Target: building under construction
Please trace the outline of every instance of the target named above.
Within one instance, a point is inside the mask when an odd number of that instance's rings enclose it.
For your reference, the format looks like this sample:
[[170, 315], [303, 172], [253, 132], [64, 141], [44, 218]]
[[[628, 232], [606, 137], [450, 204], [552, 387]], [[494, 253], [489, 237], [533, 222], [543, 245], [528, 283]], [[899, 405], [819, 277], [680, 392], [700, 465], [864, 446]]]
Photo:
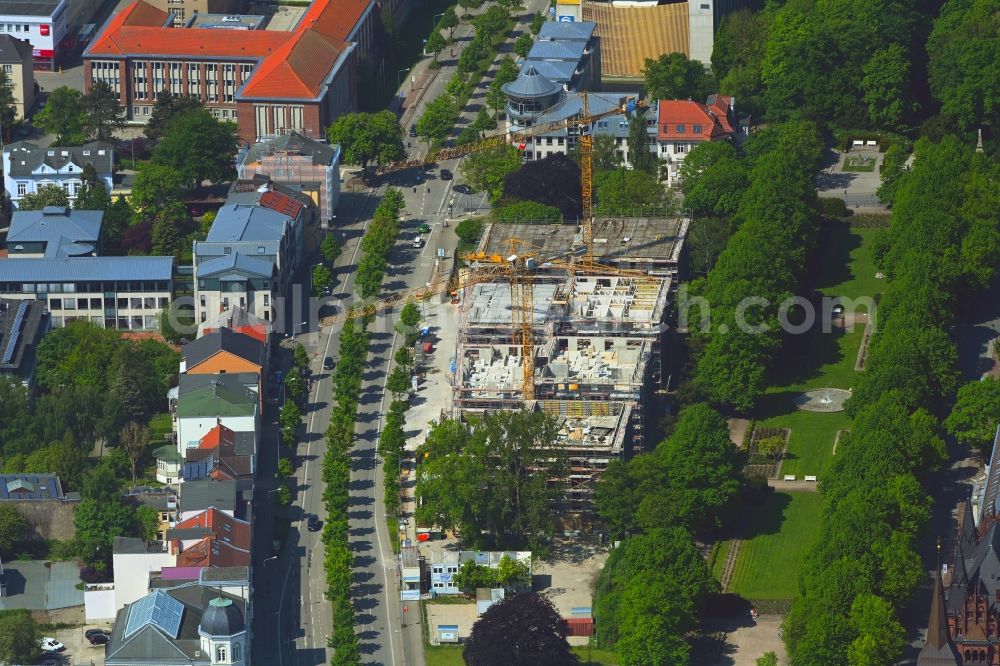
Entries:
[[[533, 332], [531, 385], [533, 396], [525, 397], [524, 349], [515, 322], [519, 317], [509, 282], [500, 281], [466, 287], [460, 308], [452, 405], [457, 418], [503, 410], [530, 409], [544, 411], [559, 419], [560, 441], [568, 453], [570, 472], [565, 510], [586, 512], [591, 508], [594, 483], [611, 460], [627, 458], [647, 448], [646, 434], [655, 415], [646, 410], [664, 379], [663, 352], [666, 341], [666, 315], [687, 222], [683, 220], [647, 220], [617, 220], [595, 226], [594, 259], [609, 266], [607, 275], [580, 275], [541, 264], [533, 279], [531, 316], [527, 317]], [[519, 244], [541, 248], [538, 257], [578, 254], [579, 233], [570, 225], [491, 225], [478, 248], [487, 253], [502, 253], [516, 232]], [[616, 267], [633, 269], [644, 261], [649, 279], [619, 274]], [[601, 243], [611, 229], [617, 234]], [[639, 254], [621, 253], [625, 246]]]

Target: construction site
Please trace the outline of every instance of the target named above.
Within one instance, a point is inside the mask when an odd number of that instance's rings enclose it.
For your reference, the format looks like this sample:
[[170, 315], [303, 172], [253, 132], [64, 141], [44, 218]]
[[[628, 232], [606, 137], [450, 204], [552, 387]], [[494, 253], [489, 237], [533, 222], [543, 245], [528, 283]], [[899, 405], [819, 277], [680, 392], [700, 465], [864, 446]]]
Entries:
[[[466, 288], [459, 311], [452, 402], [453, 417], [463, 418], [503, 410], [527, 409], [543, 411], [558, 419], [560, 444], [567, 454], [569, 473], [563, 510], [582, 514], [592, 510], [594, 485], [610, 461], [629, 458], [647, 447], [647, 433], [656, 414], [647, 409], [665, 378], [663, 350], [667, 342], [666, 317], [687, 220], [665, 220], [654, 227], [645, 220], [617, 220], [611, 225], [595, 224], [594, 259], [634, 266], [636, 261], [649, 262], [642, 276], [607, 265], [607, 274], [579, 274], [542, 262], [532, 278], [529, 314], [518, 312], [524, 302], [508, 281], [475, 284]], [[479, 250], [500, 253], [512, 234], [532, 236], [516, 242], [540, 248], [538, 256], [572, 255], [579, 244], [579, 233], [572, 226], [492, 225], [485, 233]], [[619, 252], [634, 239], [641, 256], [610, 256], [611, 248]], [[531, 344], [526, 346], [519, 322], [529, 322]], [[600, 243], [597, 234], [612, 230], [619, 235]], [[524, 360], [529, 349], [531, 354], [526, 372]]]

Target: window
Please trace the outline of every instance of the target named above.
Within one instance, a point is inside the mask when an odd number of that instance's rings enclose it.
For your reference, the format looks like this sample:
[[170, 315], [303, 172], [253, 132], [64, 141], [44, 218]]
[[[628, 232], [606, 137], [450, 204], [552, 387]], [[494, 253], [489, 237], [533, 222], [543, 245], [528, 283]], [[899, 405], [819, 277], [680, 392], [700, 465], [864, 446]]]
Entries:
[[4, 64], [3, 69], [4, 73], [8, 74], [12, 74], [13, 70], [13, 66], [9, 64]]
[[678, 124], [676, 127], [676, 132], [679, 134], [684, 134], [686, 130], [686, 126], [682, 124]]
[[62, 309], [62, 299], [55, 298], [51, 298], [49, 301], [49, 306], [50, 310], [57, 310]]
[[24, 196], [27, 192], [27, 182], [17, 182], [17, 193], [19, 197]]
[[702, 132], [702, 125], [698, 124], [694, 124], [693, 127], [693, 132], [696, 134], [701, 134]]
[[237, 642], [233, 647], [232, 654], [233, 652], [233, 661], [239, 661], [241, 658], [241, 651], [240, 646]]
[[675, 143], [674, 146], [674, 154], [682, 154], [686, 152], [687, 144], [681, 143]]
[[228, 653], [227, 646], [223, 645], [219, 645], [216, 649], [216, 661], [223, 662], [228, 661]]
[[264, 294], [263, 299], [263, 305], [266, 307], [270, 306], [269, 305], [269, 296], [268, 294]]

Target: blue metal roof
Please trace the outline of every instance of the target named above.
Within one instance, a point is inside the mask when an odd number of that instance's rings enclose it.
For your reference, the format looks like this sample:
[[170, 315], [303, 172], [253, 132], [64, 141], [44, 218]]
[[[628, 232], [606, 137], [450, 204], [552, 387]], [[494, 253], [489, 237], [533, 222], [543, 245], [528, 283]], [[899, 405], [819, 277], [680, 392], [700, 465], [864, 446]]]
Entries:
[[55, 259], [41, 258], [20, 258], [0, 260], [0, 282], [15, 283], [96, 281], [168, 281], [172, 279], [173, 269], [173, 257], [151, 257], [128, 256], [124, 257], [82, 257]]
[[7, 239], [8, 245], [12, 247], [19, 243], [42, 242], [46, 244], [45, 257], [50, 258], [65, 257], [90, 253], [94, 251], [99, 237], [104, 211], [75, 210], [59, 206], [47, 206], [41, 210], [17, 211], [13, 214]]
[[535, 43], [528, 55], [528, 59], [537, 60], [537, 59], [550, 60], [563, 60], [572, 61], [574, 64], [579, 62], [586, 47], [586, 43], [582, 41], [550, 41], [542, 40]]
[[252, 205], [227, 204], [220, 208], [206, 239], [207, 242], [252, 241], [280, 240], [284, 235], [291, 222], [289, 217], [268, 208]]
[[508, 96], [527, 98], [543, 97], [556, 94], [561, 88], [539, 73], [530, 63], [529, 64], [523, 67], [516, 80], [502, 86], [502, 92]]
[[539, 40], [577, 40], [588, 41], [592, 37], [597, 25], [595, 22], [566, 22], [548, 21], [543, 23], [539, 35]]
[[536, 60], [527, 59], [524, 65], [534, 67], [537, 72], [549, 80], [558, 83], [568, 83], [574, 75], [577, 63], [566, 61]]

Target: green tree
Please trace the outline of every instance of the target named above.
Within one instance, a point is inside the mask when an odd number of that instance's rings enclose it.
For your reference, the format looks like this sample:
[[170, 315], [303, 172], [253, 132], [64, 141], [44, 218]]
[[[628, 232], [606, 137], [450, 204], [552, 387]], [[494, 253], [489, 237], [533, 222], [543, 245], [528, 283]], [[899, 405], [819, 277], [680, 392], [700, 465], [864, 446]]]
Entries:
[[13, 90], [13, 85], [8, 74], [4, 71], [0, 76], [0, 121], [9, 133], [9, 128], [13, 127], [17, 115], [16, 102]]
[[959, 388], [956, 401], [951, 412], [945, 420], [944, 425], [948, 432], [965, 446], [977, 447], [987, 452], [993, 441], [1000, 421], [1000, 381], [993, 377], [986, 377], [979, 381], [968, 382]]
[[426, 105], [424, 112], [415, 124], [418, 135], [429, 141], [440, 141], [451, 131], [454, 126], [458, 114], [458, 110], [451, 96], [446, 94], [436, 98]]
[[8, 560], [15, 552], [15, 548], [28, 538], [31, 532], [31, 527], [26, 518], [9, 503], [0, 503], [0, 553]]
[[293, 365], [301, 371], [306, 371], [309, 367], [310, 360], [308, 352], [304, 346], [300, 343], [296, 343], [293, 349]]
[[82, 98], [83, 109], [85, 116], [83, 129], [88, 140], [111, 141], [114, 137], [114, 133], [124, 127], [126, 122], [125, 109], [119, 105], [118, 96], [107, 82], [97, 80], [93, 82], [90, 90]]
[[433, 54], [435, 63], [440, 53], [447, 47], [447, 42], [439, 30], [436, 27], [429, 36], [424, 45], [425, 51]]
[[180, 174], [184, 183], [190, 187], [198, 187], [203, 181], [220, 182], [232, 178], [235, 173], [234, 161], [238, 143], [235, 124], [217, 120], [204, 108], [184, 110], [170, 120], [163, 138], [154, 150], [152, 158], [154, 163], [172, 167]]
[[559, 208], [534, 201], [504, 201], [503, 205], [493, 211], [496, 219], [504, 222], [547, 223], [558, 224], [563, 221], [563, 215]]
[[611, 171], [621, 167], [623, 160], [621, 151], [617, 147], [614, 136], [605, 134], [601, 134], [593, 136], [592, 161], [592, 167], [594, 172]]
[[360, 164], [364, 169], [371, 162], [381, 165], [402, 158], [405, 152], [402, 140], [402, 131], [395, 114], [390, 111], [382, 111], [375, 113], [352, 113], [341, 116], [328, 128], [327, 135], [329, 141], [340, 145], [343, 152], [343, 162], [350, 164]]
[[402, 399], [411, 389], [411, 381], [409, 372], [403, 367], [398, 366], [390, 373], [386, 383], [386, 387], [393, 395], [396, 400]]
[[279, 459], [277, 466], [277, 476], [279, 479], [290, 478], [294, 473], [293, 466], [289, 458], [284, 457]]
[[517, 79], [519, 71], [518, 66], [509, 55], [505, 55], [500, 64], [488, 88], [486, 99], [487, 106], [493, 111], [495, 117], [498, 117], [506, 102], [506, 97], [502, 90], [503, 86]]
[[414, 362], [413, 355], [408, 347], [399, 347], [394, 355], [394, 360], [397, 365], [407, 368], [410, 368]]
[[454, 29], [459, 25], [459, 19], [453, 7], [449, 7], [442, 15], [438, 22], [437, 29], [441, 30], [445, 29], [449, 30], [449, 41], [453, 38]]
[[83, 144], [86, 140], [86, 130], [87, 118], [82, 93], [78, 90], [62, 86], [53, 90], [49, 95], [43, 108], [34, 116], [33, 123], [46, 133], [56, 135], [55, 145], [66, 146], [74, 146]]
[[705, 275], [711, 270], [720, 254], [726, 246], [730, 236], [729, 225], [725, 219], [717, 217], [704, 217], [694, 219], [690, 224], [685, 244], [689, 259], [689, 267], [693, 275]]
[[305, 382], [298, 367], [293, 367], [288, 372], [284, 380], [285, 389], [288, 397], [293, 401], [297, 403], [305, 396], [306, 392]]
[[119, 197], [106, 208], [102, 226], [102, 234], [104, 238], [104, 248], [105, 254], [116, 254], [121, 252], [123, 234], [135, 216], [135, 212], [126, 197]]
[[675, 52], [663, 54], [656, 59], [646, 58], [643, 73], [647, 95], [651, 99], [685, 99], [704, 100], [715, 85], [711, 77], [701, 62], [692, 60], [682, 53]]
[[512, 146], [506, 145], [493, 150], [470, 154], [461, 163], [459, 168], [461, 176], [473, 190], [486, 192], [490, 195], [491, 201], [497, 201], [504, 191], [504, 183], [507, 176], [517, 170], [522, 164], [520, 151]]
[[136, 524], [134, 531], [140, 538], [148, 542], [152, 542], [158, 540], [161, 524], [159, 512], [151, 506], [143, 505], [136, 508], [135, 514]]
[[848, 647], [848, 662], [850, 666], [877, 666], [896, 663], [902, 656], [903, 649], [906, 644], [906, 632], [898, 620], [891, 604], [886, 600], [872, 594], [863, 594], [855, 598], [850, 610], [849, 621], [857, 636]]
[[903, 123], [913, 110], [910, 79], [910, 63], [905, 49], [898, 44], [892, 44], [875, 52], [863, 68], [864, 77], [861, 82], [861, 86], [870, 119], [876, 126], [895, 131], [902, 129]]
[[[112, 205], [111, 197], [104, 183], [96, 178], [88, 178], [86, 172], [88, 167], [93, 170], [92, 166], [88, 165], [83, 168], [85, 172], [83, 182], [78, 190], [76, 199], [73, 207], [80, 210], [98, 210], [107, 211]], [[106, 214], [101, 228], [106, 240], [108, 235], [107, 215]], [[117, 231], [116, 239], [120, 237], [120, 232]]]
[[523, 33], [515, 40], [513, 48], [515, 54], [523, 58], [527, 57], [534, 43], [532, 36], [528, 33]]
[[158, 141], [164, 137], [171, 121], [177, 116], [189, 110], [196, 109], [202, 106], [200, 99], [196, 96], [181, 94], [174, 94], [168, 91], [161, 91], [158, 95], [149, 119], [143, 131], [146, 137], [152, 141]]
[[131, 202], [137, 211], [143, 214], [153, 215], [169, 203], [181, 200], [185, 187], [184, 175], [174, 167], [163, 164], [151, 163], [143, 163], [137, 169], [131, 195]]
[[457, 101], [460, 101], [467, 93], [469, 76], [461, 72], [456, 72], [449, 80], [445, 86], [445, 92]]
[[771, 650], [760, 657], [756, 661], [756, 666], [778, 666], [778, 659], [776, 653]]
[[282, 438], [287, 447], [295, 444], [297, 436], [297, 429], [301, 421], [301, 413], [297, 405], [294, 400], [287, 400], [283, 406], [279, 415], [279, 422], [282, 427]]
[[668, 214], [673, 208], [671, 197], [656, 176], [642, 171], [622, 168], [597, 174], [595, 178], [596, 210], [600, 215], [655, 215], [662, 216]]
[[413, 303], [407, 303], [400, 312], [400, 321], [405, 325], [409, 327], [416, 327], [420, 322], [421, 318], [420, 309]]
[[103, 503], [93, 499], [85, 499], [74, 508], [76, 532], [76, 538], [80, 543], [86, 560], [92, 563], [109, 561], [111, 554], [111, 547], [115, 536], [131, 534], [134, 523], [134, 511], [117, 498]]
[[33, 193], [27, 193], [18, 201], [17, 208], [22, 211], [39, 210], [48, 206], [66, 207], [70, 205], [68, 194], [63, 188], [57, 185], [42, 185]]
[[312, 274], [312, 289], [314, 298], [324, 295], [325, 291], [330, 288], [333, 277], [332, 273], [329, 268], [323, 265], [318, 265], [314, 267]]
[[416, 519], [446, 526], [457, 526], [465, 541], [474, 547], [492, 546], [505, 549], [529, 543], [533, 550], [542, 549], [553, 528], [551, 502], [561, 495], [561, 483], [553, 480], [564, 478], [564, 451], [553, 444], [556, 440], [555, 421], [543, 413], [498, 412], [487, 416], [475, 427], [447, 419], [433, 427], [417, 455], [422, 464], [417, 483], [417, 494], [421, 500]]
[[325, 261], [332, 267], [336, 259], [342, 250], [343, 249], [333, 233], [328, 233], [323, 239], [321, 243], [321, 253]]
[[658, 162], [655, 156], [649, 149], [651, 141], [647, 131], [645, 116], [637, 112], [629, 120], [629, 135], [628, 139], [629, 153], [629, 160], [633, 169], [656, 176], [658, 171]]
[[539, 34], [541, 29], [545, 22], [545, 18], [540, 12], [536, 12], [534, 16], [530, 25], [530, 29], [532, 33], [536, 35]]
[[0, 610], [0, 661], [10, 664], [21, 663], [28, 663], [36, 657], [39, 651], [39, 643], [42, 637], [40, 629], [28, 610], [20, 609], [13, 610]]
[[167, 204], [157, 212], [152, 229], [152, 254], [159, 256], [177, 256], [180, 252], [181, 234], [191, 226], [191, 219], [186, 206], [177, 200]]
[[132, 485], [136, 485], [140, 463], [150, 443], [150, 432], [148, 428], [141, 425], [135, 421], [129, 421], [120, 431], [118, 440], [129, 461]]

